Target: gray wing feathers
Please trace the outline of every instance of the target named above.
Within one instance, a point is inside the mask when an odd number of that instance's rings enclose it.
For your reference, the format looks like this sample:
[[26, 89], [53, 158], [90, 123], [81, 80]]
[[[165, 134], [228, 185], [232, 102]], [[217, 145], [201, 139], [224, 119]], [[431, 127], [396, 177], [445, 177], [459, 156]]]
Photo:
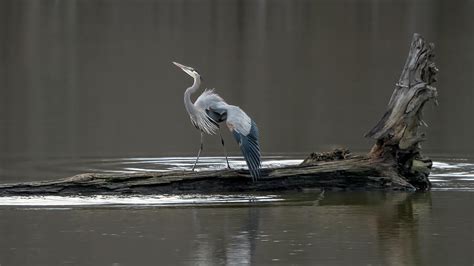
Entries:
[[196, 100], [194, 104], [197, 108], [204, 110], [211, 108], [209, 107], [214, 107], [217, 105], [222, 104], [226, 104], [224, 100], [217, 94], [215, 93], [213, 89], [206, 89]]
[[252, 121], [250, 117], [241, 109], [237, 106], [227, 105], [227, 124], [231, 130], [234, 130], [243, 135], [246, 136], [249, 134], [252, 126]]
[[196, 110], [198, 111], [191, 115], [190, 114], [190, 118], [195, 127], [206, 133], [211, 135], [215, 134], [218, 129], [218, 127], [209, 117], [206, 113], [205, 110]]
[[215, 134], [218, 128], [216, 119], [217, 117], [208, 111], [212, 107], [219, 107], [227, 105], [223, 99], [218, 95], [211, 90], [205, 90], [197, 99], [194, 104], [196, 112], [192, 117], [191, 115], [191, 120], [196, 127], [208, 134]]
[[261, 169], [261, 157], [258, 139], [258, 130], [257, 126], [245, 112], [237, 106], [229, 105], [218, 95], [212, 90], [205, 90], [198, 98], [194, 104], [196, 108], [205, 115], [206, 124], [212, 123], [212, 126], [206, 125], [203, 127], [205, 132], [212, 131], [213, 134], [218, 127], [218, 123], [225, 121], [230, 129], [239, 145], [248, 167], [253, 180], [257, 180], [260, 175], [259, 167]]
[[211, 120], [215, 123], [217, 124], [223, 122], [227, 120], [227, 113], [226, 109], [218, 108], [210, 108], [206, 110], [206, 113]]
[[248, 135], [244, 135], [234, 130], [233, 133], [234, 137], [239, 144], [241, 150], [246, 162], [249, 169], [251, 175], [254, 181], [260, 177], [261, 159], [260, 149], [258, 139], [258, 129], [254, 121], [251, 121], [251, 127], [250, 131]]

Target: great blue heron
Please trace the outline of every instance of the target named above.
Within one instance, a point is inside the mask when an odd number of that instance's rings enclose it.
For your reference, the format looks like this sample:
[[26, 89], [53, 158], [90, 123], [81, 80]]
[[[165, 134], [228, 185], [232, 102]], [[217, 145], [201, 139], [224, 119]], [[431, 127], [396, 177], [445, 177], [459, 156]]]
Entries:
[[258, 129], [256, 123], [241, 109], [237, 106], [228, 104], [218, 95], [212, 90], [206, 89], [197, 99], [193, 104], [191, 100], [191, 95], [199, 89], [202, 80], [200, 74], [193, 68], [174, 62], [173, 63], [180, 68], [194, 79], [193, 85], [187, 89], [184, 94], [184, 104], [187, 111], [193, 124], [201, 133], [201, 142], [197, 157], [192, 169], [194, 171], [202, 150], [203, 150], [203, 133], [214, 135], [218, 130], [224, 150], [228, 169], [230, 167], [225, 149], [224, 141], [218, 124], [225, 121], [227, 126], [232, 133], [239, 145], [248, 167], [253, 181], [256, 181], [260, 175], [259, 167], [261, 167], [260, 150], [258, 138]]

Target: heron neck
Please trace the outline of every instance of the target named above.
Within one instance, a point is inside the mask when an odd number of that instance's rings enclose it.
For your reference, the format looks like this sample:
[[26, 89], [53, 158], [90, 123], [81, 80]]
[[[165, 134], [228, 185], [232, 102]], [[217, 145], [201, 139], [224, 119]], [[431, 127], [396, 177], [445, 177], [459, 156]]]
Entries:
[[191, 95], [199, 89], [201, 82], [200, 77], [198, 76], [196, 77], [194, 77], [194, 82], [192, 86], [187, 89], [186, 90], [184, 94], [184, 102], [186, 109], [189, 114], [191, 114], [194, 108], [194, 106], [191, 100]]

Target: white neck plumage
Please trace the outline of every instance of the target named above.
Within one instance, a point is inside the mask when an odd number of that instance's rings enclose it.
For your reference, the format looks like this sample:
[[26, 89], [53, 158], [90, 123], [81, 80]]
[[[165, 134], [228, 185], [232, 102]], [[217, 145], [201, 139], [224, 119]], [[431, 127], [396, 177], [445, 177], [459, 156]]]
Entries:
[[198, 90], [201, 84], [201, 79], [199, 75], [192, 77], [194, 78], [194, 82], [192, 86], [187, 89], [186, 90], [184, 94], [184, 101], [185, 107], [188, 113], [190, 114], [194, 113], [191, 111], [195, 108], [194, 105], [191, 100], [191, 95]]

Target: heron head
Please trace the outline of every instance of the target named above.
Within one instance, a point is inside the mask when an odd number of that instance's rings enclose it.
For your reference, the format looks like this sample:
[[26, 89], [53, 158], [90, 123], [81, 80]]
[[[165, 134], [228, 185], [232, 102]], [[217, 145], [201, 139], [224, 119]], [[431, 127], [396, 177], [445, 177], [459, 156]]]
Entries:
[[202, 78], [198, 72], [193, 68], [188, 66], [186, 66], [176, 62], [171, 62], [174, 64], [179, 67], [186, 73], [192, 77], [194, 78], [198, 78], [199, 77], [202, 81]]

